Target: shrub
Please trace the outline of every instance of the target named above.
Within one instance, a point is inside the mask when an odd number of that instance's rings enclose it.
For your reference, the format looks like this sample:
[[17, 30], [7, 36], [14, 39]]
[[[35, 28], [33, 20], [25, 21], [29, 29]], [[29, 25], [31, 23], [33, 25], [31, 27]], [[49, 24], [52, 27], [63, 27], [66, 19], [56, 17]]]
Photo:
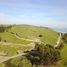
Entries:
[[40, 33], [39, 37], [43, 37], [42, 36]]
[[66, 44], [67, 42], [67, 33], [65, 33], [62, 38], [62, 39]]
[[42, 43], [35, 43], [36, 47], [35, 45], [35, 50], [28, 52], [26, 57], [30, 60], [32, 65], [34, 65], [35, 63], [36, 66], [40, 64], [41, 65], [46, 65], [44, 66], [49, 65], [47, 66], [51, 65], [54, 65], [55, 64], [61, 59], [60, 52], [52, 46], [48, 44], [46, 45]]

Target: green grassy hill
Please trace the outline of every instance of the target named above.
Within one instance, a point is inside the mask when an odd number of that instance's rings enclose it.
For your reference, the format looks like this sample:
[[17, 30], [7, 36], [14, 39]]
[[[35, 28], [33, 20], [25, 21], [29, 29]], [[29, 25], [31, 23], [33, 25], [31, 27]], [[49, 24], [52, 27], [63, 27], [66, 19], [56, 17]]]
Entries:
[[[29, 40], [33, 39], [31, 40], [35, 39], [33, 40], [38, 39], [42, 40], [41, 41], [46, 43], [47, 44], [55, 45], [58, 37], [59, 37], [58, 33], [49, 28], [45, 27], [40, 27], [28, 25], [13, 25], [10, 29], [3, 31], [5, 32], [0, 33], [1, 41], [2, 42], [5, 42], [3, 43], [2, 43], [1, 43], [0, 48], [0, 52], [3, 51], [4, 53], [4, 51], [9, 54], [12, 54], [12, 56], [15, 52], [16, 55], [17, 49], [16, 45], [15, 47], [11, 47], [11, 45], [13, 45], [17, 44], [20, 45], [19, 44], [24, 45], [32, 43], [31, 41], [23, 40], [21, 40], [14, 36], [16, 35], [12, 34], [12, 33], [16, 33], [20, 38], [31, 39]], [[3, 46], [5, 45], [1, 45], [5, 43], [5, 44], [9, 44], [10, 45]], [[23, 50], [21, 49], [23, 47], [24, 49], [23, 45], [22, 47], [20, 46], [21, 48], [19, 50]], [[39, 37], [39, 35], [42, 35], [42, 37]], [[11, 44], [9, 43], [13, 43]], [[4, 26], [5, 28], [5, 25]], [[29, 46], [28, 47], [29, 49]], [[18, 48], [19, 48], [19, 47], [18, 46]], [[15, 51], [14, 52], [14, 50], [15, 50]]]
[[7, 31], [9, 32], [5, 31], [4, 33], [0, 33], [0, 35], [2, 38], [2, 40], [6, 40], [8, 42], [20, 43], [25, 44], [30, 43], [27, 41], [22, 41], [16, 38], [13, 34], [9, 33], [10, 32], [16, 33], [22, 38], [34, 39], [37, 38], [39, 39], [39, 35], [40, 35], [44, 36], [40, 38], [40, 40], [46, 43], [52, 44], [52, 45], [56, 44], [57, 39], [59, 35], [58, 34], [58, 33], [49, 28], [43, 27], [39, 27], [27, 25], [15, 25], [17, 26], [13, 26], [10, 30]]
[[[12, 45], [17, 44], [22, 44], [20, 45], [32, 43], [30, 41], [22, 40], [19, 39], [14, 36], [15, 35], [10, 33], [16, 33], [20, 38], [33, 39], [31, 40], [35, 39], [39, 39], [43, 42], [47, 44], [55, 45], [57, 40], [59, 36], [59, 33], [50, 28], [44, 27], [40, 27], [28, 25], [13, 25], [12, 28], [2, 33], [0, 33], [1, 40], [2, 42], [6, 40], [5, 44], [6, 43], [12, 43]], [[10, 46], [6, 45], [8, 46], [0, 45], [0, 53], [2, 50], [5, 51], [7, 54], [8, 52], [11, 56], [12, 53], [12, 55], [16, 54], [17, 50], [23, 50], [27, 48], [32, 48], [28, 46], [26, 47], [22, 47], [24, 46], [20, 47], [22, 46], [18, 47]], [[67, 44], [64, 44], [64, 48], [61, 50], [61, 54], [62, 58], [61, 63], [60, 62], [58, 67], [67, 67], [67, 52], [66, 54], [67, 48]], [[39, 37], [39, 35], [42, 35], [42, 37]], [[0, 67], [5, 67], [1, 65]]]

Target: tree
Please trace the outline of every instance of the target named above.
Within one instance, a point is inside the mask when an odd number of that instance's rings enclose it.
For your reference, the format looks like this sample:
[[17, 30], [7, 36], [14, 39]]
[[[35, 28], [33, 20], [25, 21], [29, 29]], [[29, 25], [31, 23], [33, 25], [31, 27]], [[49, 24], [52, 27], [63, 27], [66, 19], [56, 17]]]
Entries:
[[42, 65], [47, 66], [53, 65], [57, 63], [60, 59], [61, 58], [60, 53], [59, 51], [52, 46], [48, 44], [39, 43], [35, 43], [35, 50], [28, 52], [26, 57], [29, 59], [32, 65], [32, 67], [35, 63], [36, 67], [40, 64], [42, 67]]
[[65, 33], [62, 38], [62, 39], [66, 44], [67, 42], [67, 33]]
[[39, 37], [43, 37], [42, 36], [40, 33]]
[[10, 25], [5, 28], [7, 29], [11, 29], [12, 27], [12, 25]]
[[49, 44], [43, 45], [45, 44], [41, 44], [41, 46], [40, 44], [38, 50], [41, 54], [41, 63], [44, 65], [52, 65], [56, 63], [58, 62], [56, 61], [59, 61], [61, 57], [60, 54], [60, 52], [52, 46]]
[[5, 27], [2, 25], [0, 25], [0, 32], [4, 32], [5, 31]]
[[0, 26], [0, 32], [3, 33], [5, 31], [7, 31], [12, 28], [12, 25], [7, 26], [1, 25]]
[[30, 59], [30, 61], [33, 67], [33, 65], [37, 65], [35, 66], [38, 67], [38, 66], [40, 63], [40, 54], [41, 56], [40, 52], [39, 52], [36, 50], [30, 50], [32, 51], [28, 52], [26, 56], [29, 61]]

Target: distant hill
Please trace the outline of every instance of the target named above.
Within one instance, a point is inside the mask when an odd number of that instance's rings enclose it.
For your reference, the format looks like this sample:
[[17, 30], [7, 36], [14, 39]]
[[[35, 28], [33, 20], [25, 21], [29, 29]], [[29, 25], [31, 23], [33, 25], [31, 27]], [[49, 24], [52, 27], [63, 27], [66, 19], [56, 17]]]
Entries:
[[[28, 25], [13, 25], [13, 27], [7, 31], [6, 31], [2, 33], [0, 33], [0, 35], [2, 39], [2, 41], [6, 40], [8, 42], [20, 43], [24, 44], [25, 43], [30, 43], [26, 41], [22, 41], [18, 39], [12, 34], [10, 32], [16, 33], [17, 34], [22, 38], [35, 39], [37, 38], [46, 43], [52, 44], [52, 45], [56, 44], [56, 43], [58, 36], [59, 36], [57, 32], [50, 28], [44, 27], [40, 27]], [[42, 37], [39, 37], [39, 35], [42, 35]]]
[[55, 30], [60, 32], [67, 33], [67, 28], [55, 28]]

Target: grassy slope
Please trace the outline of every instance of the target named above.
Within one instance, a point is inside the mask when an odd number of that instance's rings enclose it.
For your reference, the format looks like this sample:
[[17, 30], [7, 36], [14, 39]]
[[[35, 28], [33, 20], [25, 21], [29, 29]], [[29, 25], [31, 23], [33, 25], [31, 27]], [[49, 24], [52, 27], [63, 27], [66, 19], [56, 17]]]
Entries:
[[5, 33], [0, 33], [1, 38], [2, 36], [2, 41], [6, 40], [8, 42], [16, 43], [25, 44], [30, 43], [30, 42], [23, 40], [23, 41], [18, 39], [13, 35], [8, 32], [3, 32]]
[[0, 52], [3, 52], [9, 56], [11, 56], [17, 54], [17, 51], [20, 50], [24, 51], [26, 49], [30, 49], [32, 47], [30, 46], [17, 46], [5, 45], [0, 45]]
[[33, 26], [23, 25], [16, 25], [18, 26], [14, 26], [10, 31], [15, 32], [21, 37], [32, 39], [34, 38], [38, 38], [38, 37], [40, 34], [44, 36], [39, 40], [43, 40], [42, 41], [53, 45], [54, 44], [56, 43], [58, 35], [58, 33], [52, 30], [52, 29], [40, 27]]
[[[7, 40], [5, 41], [14, 43], [13, 46], [16, 42], [16, 44], [26, 44], [30, 43], [30, 42], [22, 40], [17, 39], [13, 34], [12, 34], [8, 32], [13, 32], [17, 33], [20, 37], [32, 39], [35, 38], [40, 38], [38, 37], [40, 34], [44, 36], [43, 37], [39, 39], [42, 41], [48, 43], [52, 45], [56, 44], [57, 39], [59, 35], [58, 34], [58, 33], [52, 30], [52, 29], [40, 27], [33, 26], [25, 25], [16, 25], [18, 26], [13, 26], [10, 30], [9, 29], [7, 33], [6, 30], [4, 33], [0, 33], [1, 38], [2, 36], [2, 41]], [[16, 54], [17, 49], [14, 47], [9, 46], [11, 47], [8, 46], [1, 46], [0, 44], [0, 53], [2, 49], [3, 50], [7, 53], [12, 54]], [[21, 49], [20, 47], [19, 51]], [[23, 46], [23, 48], [24, 48], [24, 47]]]
[[[42, 41], [46, 43], [48, 43], [52, 45], [56, 44], [57, 39], [59, 35], [58, 34], [58, 33], [52, 30], [52, 29], [40, 27], [33, 26], [23, 25], [19, 25], [12, 27], [12, 29], [8, 31], [11, 32], [16, 32], [20, 37], [32, 39], [35, 38], [40, 38], [38, 37], [40, 34], [44, 36], [43, 37], [39, 39]], [[7, 32], [5, 32], [1, 34], [0, 32], [0, 36], [2, 37], [2, 40], [7, 40], [9, 42], [20, 43], [24, 43], [25, 44], [30, 42], [25, 41], [21, 41], [19, 40], [11, 34]], [[61, 61], [60, 66], [62, 67], [67, 67], [66, 65], [64, 66], [63, 65], [62, 63], [65, 63], [63, 62], [67, 63], [67, 52], [66, 54], [67, 49], [67, 45], [65, 43], [64, 47], [61, 52], [62, 58], [62, 62]], [[14, 48], [11, 48], [8, 50], [12, 49]], [[4, 47], [4, 49], [5, 49], [5, 48]], [[15, 48], [15, 50], [16, 50], [16, 49]]]
[[9, 33], [10, 32], [14, 32], [18, 34], [20, 37], [32, 39], [34, 38], [38, 38], [38, 37], [40, 34], [44, 36], [40, 39], [43, 41], [47, 43], [52, 44], [52, 45], [56, 43], [58, 35], [56, 32], [51, 29], [47, 28], [39, 27], [26, 25], [15, 25], [17, 26], [13, 26], [11, 30], [10, 29], [9, 32], [8, 32], [0, 33], [0, 35], [2, 38], [2, 40], [6, 40], [8, 42], [20, 43], [25, 44], [26, 43], [30, 43], [27, 41], [22, 41], [16, 38], [13, 34]]
[[67, 44], [64, 44], [64, 47], [61, 52], [62, 60], [62, 64], [64, 64], [64, 67], [67, 67]]

